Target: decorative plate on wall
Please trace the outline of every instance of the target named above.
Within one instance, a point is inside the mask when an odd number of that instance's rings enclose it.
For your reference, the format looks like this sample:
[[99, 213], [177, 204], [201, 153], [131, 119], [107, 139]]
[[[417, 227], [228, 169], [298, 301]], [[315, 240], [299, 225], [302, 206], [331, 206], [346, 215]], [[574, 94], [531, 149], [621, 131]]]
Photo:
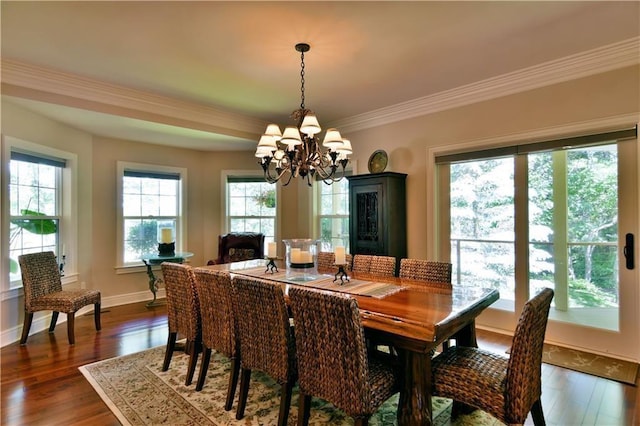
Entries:
[[368, 169], [370, 173], [380, 173], [384, 171], [387, 166], [388, 162], [388, 157], [386, 151], [382, 150], [376, 150], [370, 155], [368, 163]]

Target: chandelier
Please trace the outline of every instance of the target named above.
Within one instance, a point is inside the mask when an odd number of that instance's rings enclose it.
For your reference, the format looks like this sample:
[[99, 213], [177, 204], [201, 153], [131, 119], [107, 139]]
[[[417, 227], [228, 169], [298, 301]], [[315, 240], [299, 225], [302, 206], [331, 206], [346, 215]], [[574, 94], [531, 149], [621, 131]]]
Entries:
[[315, 114], [305, 107], [305, 73], [304, 54], [310, 50], [309, 44], [301, 43], [295, 45], [295, 50], [301, 53], [301, 101], [300, 108], [293, 111], [291, 117], [297, 126], [287, 126], [282, 134], [277, 124], [269, 124], [258, 142], [255, 156], [260, 159], [259, 163], [264, 171], [265, 180], [270, 183], [281, 182], [285, 186], [289, 184], [294, 177], [302, 177], [310, 187], [314, 179], [320, 179], [329, 185], [342, 179], [345, 173], [345, 168], [349, 161], [348, 157], [352, 152], [350, 141], [342, 138], [338, 130], [334, 128], [327, 129], [321, 146], [319, 138], [315, 135], [320, 134], [321, 128]]

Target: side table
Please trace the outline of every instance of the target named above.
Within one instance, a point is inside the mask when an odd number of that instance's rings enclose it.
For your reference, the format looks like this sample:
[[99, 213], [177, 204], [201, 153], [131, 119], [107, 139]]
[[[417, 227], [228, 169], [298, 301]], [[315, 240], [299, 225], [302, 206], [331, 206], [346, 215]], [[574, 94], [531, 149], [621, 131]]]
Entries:
[[172, 255], [161, 255], [157, 253], [151, 253], [142, 255], [141, 259], [147, 268], [147, 273], [149, 280], [149, 289], [153, 295], [153, 300], [146, 304], [147, 307], [159, 306], [163, 304], [156, 300], [159, 285], [162, 281], [161, 279], [156, 277], [152, 269], [152, 265], [159, 265], [163, 262], [183, 263], [185, 259], [192, 257], [194, 253], [186, 252], [176, 252]]

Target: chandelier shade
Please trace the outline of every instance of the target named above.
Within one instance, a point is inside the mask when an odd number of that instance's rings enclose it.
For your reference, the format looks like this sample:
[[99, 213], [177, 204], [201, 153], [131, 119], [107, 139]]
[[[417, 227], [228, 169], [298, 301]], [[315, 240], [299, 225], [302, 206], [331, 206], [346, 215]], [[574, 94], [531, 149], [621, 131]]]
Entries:
[[285, 186], [289, 184], [294, 177], [302, 177], [310, 187], [314, 180], [323, 180], [327, 185], [340, 180], [344, 177], [346, 167], [349, 161], [348, 157], [352, 152], [351, 142], [343, 138], [337, 129], [331, 128], [326, 131], [322, 144], [317, 136], [322, 130], [315, 113], [305, 107], [304, 77], [305, 73], [304, 54], [310, 50], [310, 46], [305, 43], [300, 43], [295, 46], [296, 51], [301, 52], [301, 101], [300, 108], [293, 111], [290, 117], [294, 120], [295, 125], [286, 126], [283, 133], [277, 124], [269, 124], [258, 142], [255, 154], [264, 172], [265, 180], [270, 183], [281, 182]]

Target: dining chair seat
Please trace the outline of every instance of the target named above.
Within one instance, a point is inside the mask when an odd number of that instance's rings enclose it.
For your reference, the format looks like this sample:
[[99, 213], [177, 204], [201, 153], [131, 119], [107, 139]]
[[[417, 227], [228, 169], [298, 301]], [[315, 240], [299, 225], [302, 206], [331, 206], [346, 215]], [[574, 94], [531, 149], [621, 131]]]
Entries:
[[229, 411], [232, 407], [240, 370], [240, 364], [239, 341], [237, 337], [235, 313], [234, 311], [231, 278], [229, 273], [224, 271], [216, 271], [204, 268], [195, 268], [196, 288], [200, 303], [203, 353], [196, 389], [197, 392], [203, 389], [213, 350], [231, 360], [231, 369], [225, 406], [225, 410]]
[[50, 251], [20, 255], [18, 259], [21, 271], [24, 294], [24, 323], [20, 341], [20, 345], [25, 345], [27, 341], [35, 312], [47, 310], [52, 310], [52, 315], [48, 332], [53, 334], [59, 314], [63, 311], [67, 316], [67, 329], [68, 341], [71, 346], [75, 344], [75, 313], [85, 306], [94, 304], [94, 320], [96, 331], [101, 330], [101, 294], [98, 290], [80, 289], [63, 290], [58, 264], [54, 253]]
[[554, 293], [552, 289], [545, 288], [525, 304], [517, 325], [509, 357], [477, 348], [457, 346], [448, 349], [432, 359], [433, 394], [452, 399], [457, 403], [462, 403], [485, 411], [507, 424], [523, 424], [531, 411], [534, 425], [545, 425], [541, 401], [541, 369], [543, 345], [550, 306]]

